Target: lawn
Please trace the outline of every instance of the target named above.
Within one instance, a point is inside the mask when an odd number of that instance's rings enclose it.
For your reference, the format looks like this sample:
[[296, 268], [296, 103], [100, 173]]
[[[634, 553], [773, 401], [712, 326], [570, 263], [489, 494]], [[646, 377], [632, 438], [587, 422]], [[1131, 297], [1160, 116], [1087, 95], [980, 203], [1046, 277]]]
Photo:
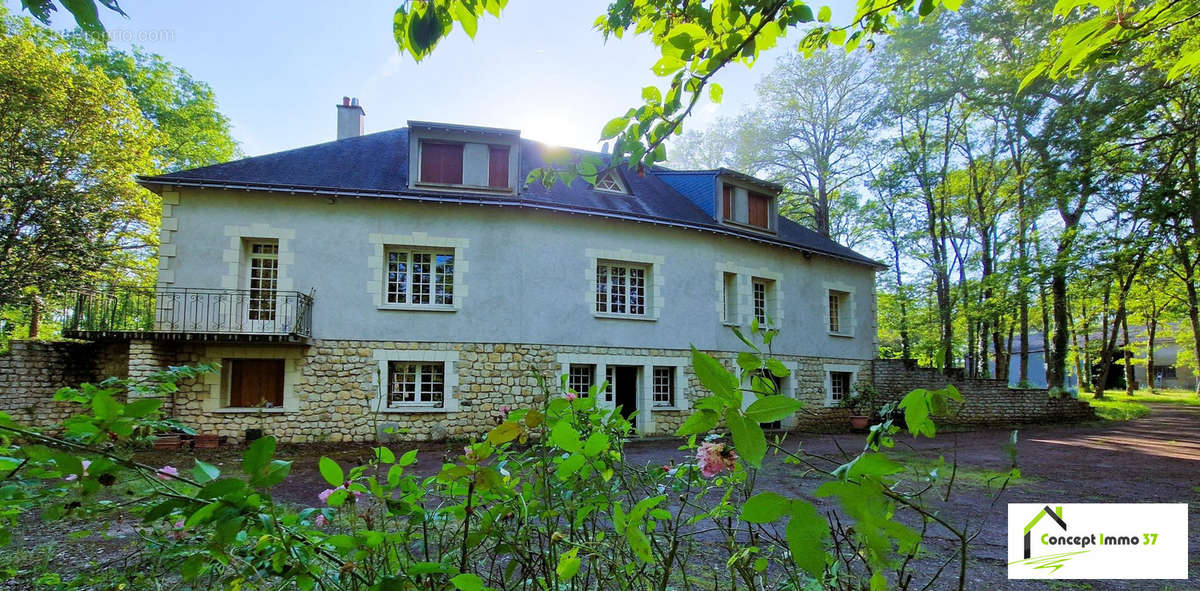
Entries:
[[1123, 421], [1143, 417], [1149, 414], [1150, 408], [1143, 403], [1153, 403], [1174, 404], [1190, 406], [1200, 406], [1200, 400], [1192, 390], [1159, 390], [1155, 393], [1145, 389], [1134, 390], [1134, 396], [1127, 396], [1123, 390], [1105, 390], [1105, 399], [1097, 400], [1093, 394], [1081, 392], [1080, 399], [1088, 401], [1094, 408], [1098, 417], [1104, 420], [1113, 421]]

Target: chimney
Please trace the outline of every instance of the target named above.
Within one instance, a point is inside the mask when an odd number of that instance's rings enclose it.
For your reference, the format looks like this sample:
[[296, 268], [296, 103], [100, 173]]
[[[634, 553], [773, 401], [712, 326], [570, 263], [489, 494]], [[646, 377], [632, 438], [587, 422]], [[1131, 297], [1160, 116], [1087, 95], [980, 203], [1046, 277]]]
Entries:
[[365, 112], [359, 104], [358, 99], [344, 96], [341, 104], [337, 105], [338, 114], [337, 117], [337, 139], [340, 140], [345, 138], [361, 136], [363, 133], [363, 119], [365, 116]]

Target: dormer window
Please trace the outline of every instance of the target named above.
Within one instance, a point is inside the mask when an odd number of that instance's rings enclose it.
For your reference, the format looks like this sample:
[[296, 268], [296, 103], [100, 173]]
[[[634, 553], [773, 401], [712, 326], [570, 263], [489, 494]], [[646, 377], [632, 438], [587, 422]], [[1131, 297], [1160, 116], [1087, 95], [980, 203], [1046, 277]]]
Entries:
[[769, 231], [775, 231], [774, 220], [776, 216], [775, 196], [749, 188], [727, 182], [722, 182], [720, 210], [721, 221], [748, 226], [754, 228]]
[[628, 194], [628, 193], [618, 173], [615, 169], [610, 169], [598, 178], [594, 188], [598, 191], [608, 192], [622, 194]]
[[519, 135], [516, 131], [416, 122], [410, 121], [410, 185], [426, 189], [480, 190], [487, 191], [512, 192], [515, 184]]

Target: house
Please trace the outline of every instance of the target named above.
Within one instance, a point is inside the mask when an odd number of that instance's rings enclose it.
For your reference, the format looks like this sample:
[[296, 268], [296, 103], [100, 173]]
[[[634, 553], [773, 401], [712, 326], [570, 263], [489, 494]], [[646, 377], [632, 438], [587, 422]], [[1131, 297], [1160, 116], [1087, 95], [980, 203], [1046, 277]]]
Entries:
[[[1160, 333], [1155, 340], [1154, 365], [1150, 370], [1156, 388], [1195, 390], [1197, 379], [1195, 371], [1186, 365], [1181, 366], [1178, 362], [1180, 347], [1173, 336]], [[1141, 362], [1133, 364], [1135, 381], [1139, 387], [1146, 387], [1150, 383], [1147, 377], [1147, 354], [1148, 338], [1144, 328], [1138, 327], [1137, 332], [1135, 351], [1136, 357]]]
[[782, 394], [807, 400], [812, 409], [830, 408], [869, 375], [876, 348], [874, 276], [880, 264], [778, 215], [779, 186], [727, 169], [696, 171], [606, 169], [593, 187], [581, 179], [548, 188], [523, 185], [528, 172], [547, 163], [549, 148], [506, 129], [411, 121], [406, 128], [362, 135], [363, 107], [346, 99], [338, 107], [338, 141], [139, 180], [163, 198], [158, 285], [144, 289], [111, 289], [81, 294], [66, 324], [66, 335], [110, 344], [136, 377], [167, 365], [220, 362], [220, 372], [183, 387], [167, 403], [168, 412], [195, 428], [240, 439], [246, 429], [260, 428], [287, 441], [365, 441], [387, 433], [420, 440], [484, 434], [507, 408], [533, 404], [541, 397], [536, 375], [568, 375], [568, 385], [580, 392], [607, 380], [598, 404], [632, 413], [641, 433], [669, 433], [678, 427], [701, 392], [690, 367], [690, 345], [712, 353], [731, 366], [744, 347], [730, 327], [748, 331], [754, 319], [782, 330], [771, 349], [793, 372], [777, 384]]

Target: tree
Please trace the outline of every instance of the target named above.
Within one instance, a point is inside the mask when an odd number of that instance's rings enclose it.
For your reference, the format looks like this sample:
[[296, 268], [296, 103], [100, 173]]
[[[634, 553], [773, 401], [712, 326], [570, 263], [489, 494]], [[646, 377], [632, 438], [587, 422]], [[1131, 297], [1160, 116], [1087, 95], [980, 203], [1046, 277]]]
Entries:
[[150, 154], [159, 139], [122, 83], [77, 62], [72, 56], [56, 52], [20, 36], [0, 36], [0, 144], [0, 307], [11, 305], [24, 296], [61, 292], [106, 272], [119, 272], [108, 266], [123, 250], [143, 248], [155, 239], [145, 234], [156, 214], [152, 193], [135, 185], [133, 176], [152, 167]]

